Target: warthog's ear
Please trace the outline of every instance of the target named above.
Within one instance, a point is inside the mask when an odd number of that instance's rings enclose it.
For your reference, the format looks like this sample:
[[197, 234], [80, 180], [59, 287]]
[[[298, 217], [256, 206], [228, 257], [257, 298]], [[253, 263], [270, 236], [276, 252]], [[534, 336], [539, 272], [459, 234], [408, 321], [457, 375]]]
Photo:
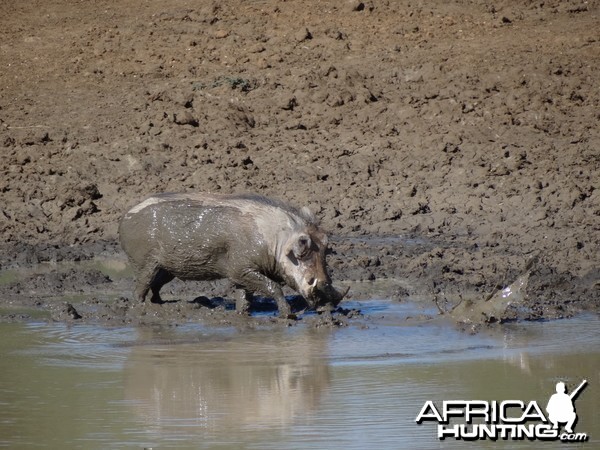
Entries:
[[306, 257], [309, 253], [311, 249], [312, 243], [310, 236], [303, 233], [298, 235], [293, 239], [292, 244], [288, 252], [288, 256], [292, 256], [296, 259], [302, 259]]
[[309, 207], [305, 206], [300, 209], [300, 213], [301, 217], [309, 223], [314, 225], [318, 225], [319, 221], [315, 214], [313, 213]]

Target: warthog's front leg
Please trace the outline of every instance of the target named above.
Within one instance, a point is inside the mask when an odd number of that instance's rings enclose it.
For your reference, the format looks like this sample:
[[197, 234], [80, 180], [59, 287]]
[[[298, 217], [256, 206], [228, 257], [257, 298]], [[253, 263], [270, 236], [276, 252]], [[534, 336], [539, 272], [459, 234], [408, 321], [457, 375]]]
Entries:
[[272, 298], [276, 301], [278, 308], [280, 317], [287, 318], [291, 316], [291, 309], [284, 296], [280, 285], [264, 275], [256, 271], [251, 270], [245, 272], [238, 277], [232, 278], [235, 283], [252, 292], [261, 294], [267, 297]]
[[236, 286], [237, 290], [235, 294], [236, 306], [236, 311], [241, 314], [247, 314], [249, 313], [253, 297], [252, 293], [245, 288], [241, 286]]

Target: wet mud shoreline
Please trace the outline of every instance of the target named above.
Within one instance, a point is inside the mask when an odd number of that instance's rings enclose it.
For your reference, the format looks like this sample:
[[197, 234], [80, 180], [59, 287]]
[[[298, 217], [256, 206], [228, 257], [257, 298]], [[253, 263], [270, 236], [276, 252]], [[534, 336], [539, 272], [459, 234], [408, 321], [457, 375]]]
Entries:
[[[91, 323], [109, 326], [136, 325], [177, 325], [194, 322], [212, 325], [232, 325], [243, 328], [294, 326], [300, 324], [315, 327], [337, 327], [352, 324], [354, 319], [362, 317], [361, 311], [347, 307], [343, 301], [333, 314], [301, 314], [307, 304], [289, 288], [286, 293], [293, 310], [299, 314], [300, 322], [277, 319], [276, 305], [267, 299], [260, 299], [249, 317], [235, 313], [234, 288], [227, 280], [212, 282], [174, 282], [167, 286], [164, 304], [138, 303], [133, 300], [134, 279], [125, 256], [115, 241], [72, 246], [50, 245], [4, 247], [5, 255], [14, 258], [3, 265], [0, 287], [0, 321], [55, 321], [71, 323]], [[544, 266], [544, 259], [539, 256], [522, 261], [507, 249], [487, 257], [485, 268], [475, 274], [468, 270], [449, 272], [441, 253], [453, 255], [457, 251], [458, 243], [446, 244], [414, 237], [342, 238], [332, 238], [333, 251], [328, 260], [334, 279], [340, 286], [349, 287], [348, 300], [390, 299], [396, 302], [413, 302], [447, 317], [469, 332], [515, 320], [543, 320], [567, 318], [584, 311], [598, 312], [598, 279], [593, 273], [583, 278], [568, 277]], [[473, 282], [481, 276], [485, 283]]]
[[[535, 3], [464, 1], [416, 4], [412, 2], [241, 2], [237, 0], [190, 5], [187, 0], [76, 4], [62, 0], [26, 3], [9, 0], [0, 5], [0, 315], [3, 320], [33, 320], [40, 315], [57, 320], [138, 321], [142, 315], [131, 302], [132, 274], [97, 267], [98, 261], [126, 261], [117, 243], [118, 220], [127, 209], [155, 192], [253, 192], [312, 208], [332, 238], [333, 253], [328, 258], [334, 281], [350, 286], [350, 299], [387, 298], [433, 305], [469, 328], [517, 319], [554, 319], [600, 308], [600, 136], [599, 45], [600, 7], [597, 1], [554, 1]], [[174, 284], [169, 302], [155, 320], [167, 323], [187, 320], [184, 315], [218, 311], [189, 302], [199, 297], [229, 298], [228, 283], [197, 285]], [[95, 300], [87, 309], [76, 304]], [[178, 318], [177, 304], [187, 310]], [[70, 302], [81, 319], [67, 309]]]

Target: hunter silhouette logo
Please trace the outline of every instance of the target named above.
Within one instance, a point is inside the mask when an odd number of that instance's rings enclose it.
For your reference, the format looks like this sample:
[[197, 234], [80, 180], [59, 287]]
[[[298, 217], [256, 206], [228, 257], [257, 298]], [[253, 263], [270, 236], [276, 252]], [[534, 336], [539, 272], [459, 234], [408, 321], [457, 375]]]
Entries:
[[[565, 383], [559, 381], [556, 385], [556, 393], [551, 396], [546, 407], [547, 417], [535, 400], [524, 402], [520, 400], [491, 401], [475, 400], [445, 400], [439, 409], [433, 401], [426, 401], [415, 420], [418, 425], [427, 420], [437, 422], [437, 439], [455, 438], [457, 440], [499, 439], [508, 440], [533, 440], [588, 441], [587, 433], [575, 433], [573, 429], [577, 421], [577, 416], [574, 401], [588, 383], [585, 379], [568, 395]], [[560, 424], [564, 424], [564, 432], [560, 432]], [[454, 419], [460, 423], [451, 423]]]
[[559, 429], [559, 423], [566, 423], [565, 430], [568, 433], [572, 434], [574, 425], [577, 420], [577, 417], [573, 403], [575, 398], [587, 383], [587, 379], [583, 381], [570, 395], [566, 394], [566, 388], [564, 382], [558, 382], [556, 385], [556, 393], [550, 397], [546, 410], [548, 413], [548, 418], [553, 425], [553, 429]]

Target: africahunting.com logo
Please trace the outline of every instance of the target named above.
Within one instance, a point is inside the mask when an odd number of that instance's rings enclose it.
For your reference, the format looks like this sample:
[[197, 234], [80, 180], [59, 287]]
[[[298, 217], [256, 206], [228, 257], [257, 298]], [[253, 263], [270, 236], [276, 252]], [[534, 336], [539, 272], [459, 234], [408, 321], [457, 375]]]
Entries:
[[574, 402], [588, 382], [584, 380], [568, 395], [565, 384], [559, 381], [556, 385], [556, 392], [550, 398], [544, 412], [535, 400], [527, 402], [519, 400], [492, 401], [474, 400], [449, 400], [437, 405], [432, 401], [426, 401], [415, 420], [419, 424], [426, 422], [437, 422], [437, 438], [443, 440], [449, 438], [460, 440], [500, 439], [507, 440], [534, 440], [587, 441], [589, 437], [586, 433], [575, 433], [574, 428], [577, 418]]

